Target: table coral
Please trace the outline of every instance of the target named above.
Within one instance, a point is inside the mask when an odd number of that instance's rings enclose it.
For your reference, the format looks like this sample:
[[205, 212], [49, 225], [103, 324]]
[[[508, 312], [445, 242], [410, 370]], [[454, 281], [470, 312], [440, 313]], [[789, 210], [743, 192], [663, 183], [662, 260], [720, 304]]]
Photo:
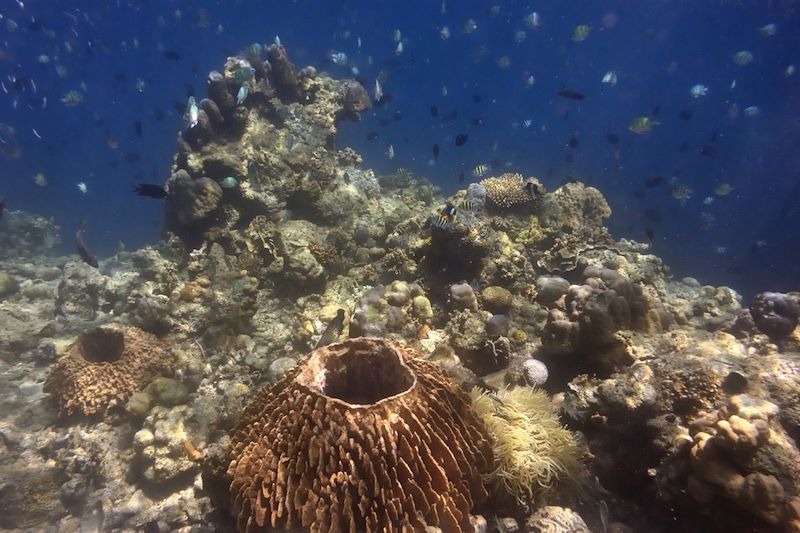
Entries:
[[156, 374], [168, 371], [171, 365], [171, 357], [166, 347], [153, 336], [141, 330], [131, 327], [104, 326], [82, 333], [78, 338], [56, 362], [44, 386], [44, 391], [51, 394], [62, 417], [75, 414], [92, 415], [96, 413], [108, 414], [117, 407], [123, 407], [133, 393], [144, 388]]
[[468, 512], [488, 496], [480, 478], [492, 465], [490, 437], [472, 409], [468, 397], [435, 366], [415, 358], [409, 351], [384, 340], [358, 338], [320, 348], [279, 382], [263, 389], [248, 407], [232, 435], [232, 460], [227, 474], [232, 477], [231, 491], [238, 528], [247, 532], [261, 528], [307, 528], [313, 531], [400, 531], [435, 526], [444, 531], [472, 531]]

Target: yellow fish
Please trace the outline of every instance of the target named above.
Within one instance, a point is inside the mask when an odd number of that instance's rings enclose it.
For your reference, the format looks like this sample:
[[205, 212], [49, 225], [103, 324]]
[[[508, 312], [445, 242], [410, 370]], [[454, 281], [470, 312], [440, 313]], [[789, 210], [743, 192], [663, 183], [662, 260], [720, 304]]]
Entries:
[[628, 129], [633, 132], [639, 134], [644, 134], [650, 132], [653, 126], [660, 124], [659, 122], [654, 120], [648, 116], [636, 116], [629, 122]]
[[574, 28], [571, 39], [575, 42], [581, 42], [585, 40], [589, 35], [591, 31], [591, 27], [587, 25], [583, 24], [584, 25], [579, 25]]

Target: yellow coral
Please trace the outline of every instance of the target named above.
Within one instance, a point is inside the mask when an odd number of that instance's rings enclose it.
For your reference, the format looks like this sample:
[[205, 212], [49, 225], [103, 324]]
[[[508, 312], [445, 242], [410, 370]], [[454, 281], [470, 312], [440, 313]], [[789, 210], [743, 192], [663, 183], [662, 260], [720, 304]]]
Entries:
[[493, 397], [476, 388], [471, 391], [471, 397], [474, 408], [494, 438], [495, 469], [485, 476], [485, 480], [494, 490], [508, 494], [524, 505], [553, 495], [565, 486], [580, 487], [584, 471], [581, 451], [573, 434], [561, 425], [556, 415], [551, 408], [547, 394], [541, 390], [525, 387], [501, 390]]

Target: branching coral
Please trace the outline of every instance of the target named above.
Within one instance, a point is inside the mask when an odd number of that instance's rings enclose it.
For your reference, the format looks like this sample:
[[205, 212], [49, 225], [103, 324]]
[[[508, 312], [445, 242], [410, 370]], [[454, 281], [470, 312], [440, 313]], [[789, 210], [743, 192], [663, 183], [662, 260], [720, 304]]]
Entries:
[[485, 179], [480, 182], [486, 188], [486, 196], [491, 204], [501, 209], [507, 210], [532, 205], [535, 200], [543, 191], [541, 183], [536, 178], [529, 178], [526, 180], [522, 175], [515, 173], [507, 173], [497, 177], [493, 177]]
[[558, 492], [567, 486], [579, 487], [583, 473], [582, 455], [574, 435], [562, 426], [552, 410], [546, 392], [527, 387], [499, 390], [495, 398], [475, 388], [471, 391], [473, 406], [494, 438], [495, 469], [484, 477], [495, 490], [513, 497], [521, 504], [528, 504], [539, 501]]

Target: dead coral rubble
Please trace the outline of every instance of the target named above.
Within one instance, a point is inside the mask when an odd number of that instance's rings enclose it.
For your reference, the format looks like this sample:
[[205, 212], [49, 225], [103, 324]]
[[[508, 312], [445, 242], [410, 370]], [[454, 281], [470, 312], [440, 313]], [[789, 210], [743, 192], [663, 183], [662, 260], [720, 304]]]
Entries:
[[232, 435], [231, 490], [238, 528], [249, 531], [265, 527], [308, 528], [312, 531], [399, 531], [436, 526], [447, 532], [472, 531], [469, 511], [488, 496], [480, 477], [493, 465], [489, 436], [470, 406], [468, 397], [435, 366], [420, 360], [401, 347], [380, 339], [357, 338], [319, 349], [282, 380], [263, 389], [251, 403]]

